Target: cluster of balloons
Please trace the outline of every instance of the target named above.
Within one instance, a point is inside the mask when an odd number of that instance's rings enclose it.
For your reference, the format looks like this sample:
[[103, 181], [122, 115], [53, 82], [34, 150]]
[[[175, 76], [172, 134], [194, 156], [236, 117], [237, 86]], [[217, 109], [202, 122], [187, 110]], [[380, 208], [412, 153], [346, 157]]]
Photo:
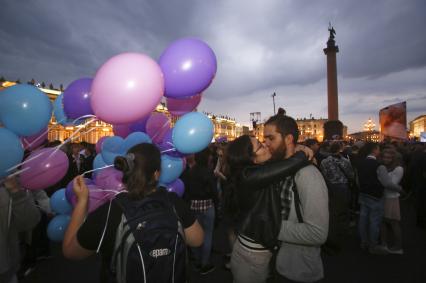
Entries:
[[47, 234], [50, 240], [56, 242], [60, 242], [63, 240], [65, 232], [71, 219], [70, 215], [72, 211], [72, 207], [66, 198], [65, 193], [65, 189], [62, 188], [54, 193], [50, 199], [51, 210], [57, 215], [49, 222], [47, 229]]
[[[95, 170], [113, 164], [115, 156], [124, 155], [133, 146], [140, 143], [154, 143], [162, 150], [160, 184], [181, 196], [184, 191], [184, 184], [179, 178], [185, 167], [185, 155], [201, 151], [212, 141], [214, 131], [212, 121], [202, 113], [192, 112], [201, 101], [203, 91], [209, 87], [215, 76], [217, 68], [216, 56], [211, 48], [204, 42], [195, 38], [183, 38], [172, 43], [161, 55], [158, 62], [143, 53], [121, 53], [107, 60], [98, 70], [93, 78], [81, 78], [72, 82], [52, 104], [47, 96], [34, 86], [20, 84], [7, 88], [0, 92], [0, 123], [4, 125], [0, 130], [0, 179], [14, 172], [10, 170], [21, 165], [20, 181], [24, 188], [31, 190], [41, 190], [55, 184], [64, 177], [68, 169], [68, 157], [58, 148], [39, 148], [47, 137], [47, 127], [53, 111], [57, 123], [65, 126], [76, 125], [91, 117], [112, 124], [115, 136], [102, 138], [96, 144], [97, 155], [93, 163]], [[90, 191], [89, 213], [124, 189], [121, 173], [111, 167], [94, 172], [93, 179], [85, 179]], [[72, 183], [60, 190], [52, 197], [52, 206], [58, 215], [53, 219], [48, 229], [51, 239], [56, 241], [62, 239], [64, 228], [68, 224], [70, 211], [75, 199], [72, 190]], [[179, 118], [172, 129], [170, 118], [164, 114], [153, 112], [164, 97], [171, 115]], [[33, 152], [22, 162], [25, 149]]]

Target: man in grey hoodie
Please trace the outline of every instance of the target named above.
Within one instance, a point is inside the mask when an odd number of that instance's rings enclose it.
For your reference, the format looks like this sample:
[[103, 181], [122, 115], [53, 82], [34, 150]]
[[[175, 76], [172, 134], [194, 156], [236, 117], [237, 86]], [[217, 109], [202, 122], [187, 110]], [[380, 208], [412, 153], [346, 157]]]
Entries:
[[[329, 222], [328, 195], [327, 187], [321, 174], [315, 166], [310, 165], [301, 169], [295, 174], [293, 184], [289, 187], [284, 188], [281, 196], [283, 209], [282, 213], [283, 217], [280, 233], [278, 238], [282, 243], [276, 259], [276, 268], [278, 273], [277, 282], [316, 282], [321, 280], [324, 276], [323, 266], [320, 254], [321, 246], [327, 239]], [[287, 159], [295, 153], [295, 147], [298, 137], [298, 129], [297, 124], [293, 118], [281, 115], [272, 116], [265, 124], [264, 135], [266, 145], [275, 159]]]
[[21, 188], [15, 176], [6, 179], [3, 184], [0, 184], [0, 282], [9, 283], [18, 282], [15, 275], [19, 267], [20, 259], [19, 242], [18, 233], [32, 229], [40, 220], [40, 213], [34, 202], [32, 195]]

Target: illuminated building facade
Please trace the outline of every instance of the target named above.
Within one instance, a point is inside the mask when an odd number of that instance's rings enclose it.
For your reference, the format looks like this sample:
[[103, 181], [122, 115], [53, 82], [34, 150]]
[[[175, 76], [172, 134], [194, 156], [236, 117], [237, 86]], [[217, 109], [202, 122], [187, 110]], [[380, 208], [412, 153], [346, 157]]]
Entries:
[[410, 130], [410, 137], [419, 139], [422, 132], [426, 132], [426, 115], [422, 115], [409, 122]]
[[[241, 125], [235, 121], [235, 119], [224, 116], [214, 115], [210, 113], [204, 113], [211, 119], [214, 125], [214, 138], [226, 136], [228, 140], [232, 140], [243, 134], [248, 134], [248, 127]], [[112, 125], [106, 123], [101, 121], [96, 121], [86, 126], [86, 128], [73, 137], [73, 142], [80, 142], [84, 141], [90, 143], [95, 144], [99, 138], [106, 136], [114, 136]], [[58, 140], [63, 141], [71, 137], [72, 134], [78, 129], [84, 126], [79, 125], [77, 126], [69, 126], [65, 127], [57, 123], [53, 114], [49, 125], [48, 140], [51, 141]], [[54, 101], [62, 92], [61, 90], [45, 88], [40, 86], [33, 81], [28, 83], [35, 85], [48, 96], [51, 101]], [[166, 114], [171, 120], [173, 126], [179, 117], [170, 115], [165, 104], [166, 103], [161, 103], [157, 106], [155, 111]], [[14, 85], [18, 82], [5, 81], [4, 79], [0, 81], [0, 90]]]
[[[306, 119], [308, 118], [296, 119], [296, 122], [298, 126], [299, 132], [299, 137], [298, 142], [302, 142], [308, 139], [316, 139], [321, 143], [324, 139], [324, 125], [328, 120], [323, 118], [317, 119], [313, 118]], [[264, 140], [263, 132], [264, 130], [264, 123], [257, 124], [255, 129], [252, 130], [252, 134], [255, 135], [262, 143]], [[343, 138], [347, 140], [347, 126], [343, 126]]]
[[381, 132], [374, 130], [370, 131], [365, 131], [353, 133], [348, 135], [348, 139], [351, 141], [363, 141], [380, 142], [381, 138], [380, 133]]
[[348, 136], [349, 140], [354, 141], [362, 141], [379, 142], [381, 141], [381, 137], [380, 132], [375, 130], [376, 125], [375, 125], [374, 121], [370, 118], [363, 124], [364, 131], [360, 132], [353, 133], [349, 135]]
[[228, 116], [215, 115], [211, 113], [203, 113], [206, 115], [211, 119], [214, 125], [214, 138], [222, 137], [226, 136], [228, 141], [231, 141], [240, 136], [246, 132], [248, 132], [248, 127], [242, 125], [236, 122], [234, 118], [226, 117]]

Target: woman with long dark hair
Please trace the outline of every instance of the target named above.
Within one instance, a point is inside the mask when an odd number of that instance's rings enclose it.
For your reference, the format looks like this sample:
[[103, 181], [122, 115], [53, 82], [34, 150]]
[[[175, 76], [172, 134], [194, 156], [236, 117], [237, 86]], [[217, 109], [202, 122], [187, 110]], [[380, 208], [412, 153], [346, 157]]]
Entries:
[[234, 244], [231, 259], [231, 268], [235, 282], [266, 282], [270, 271], [269, 266], [273, 251], [277, 246], [277, 239], [281, 224], [281, 193], [284, 179], [297, 171], [307, 163], [307, 159], [304, 153], [299, 153], [288, 159], [274, 162], [268, 162], [272, 156], [267, 148], [254, 137], [243, 135], [229, 144], [226, 155], [229, 172], [229, 184], [227, 188], [227, 207], [235, 217], [237, 234], [237, 239]]
[[[70, 222], [63, 241], [63, 252], [66, 257], [72, 259], [83, 259], [99, 251], [102, 256], [102, 270], [100, 282], [110, 282], [111, 276], [109, 272], [118, 228], [122, 220], [123, 211], [120, 205], [114, 200], [101, 206], [92, 213], [87, 215], [89, 196], [89, 191], [81, 175], [74, 180], [74, 192], [77, 198]], [[135, 146], [130, 149], [125, 157], [116, 157], [115, 162], [115, 167], [123, 172], [123, 181], [127, 190], [116, 197], [124, 194], [131, 201], [138, 202], [147, 197], [166, 195], [172, 204], [183, 227], [184, 234], [187, 245], [195, 247], [200, 246], [203, 241], [203, 230], [184, 202], [173, 193], [168, 193], [161, 189], [157, 189], [158, 181], [160, 175], [161, 161], [160, 153], [157, 147], [151, 144], [142, 143]]]

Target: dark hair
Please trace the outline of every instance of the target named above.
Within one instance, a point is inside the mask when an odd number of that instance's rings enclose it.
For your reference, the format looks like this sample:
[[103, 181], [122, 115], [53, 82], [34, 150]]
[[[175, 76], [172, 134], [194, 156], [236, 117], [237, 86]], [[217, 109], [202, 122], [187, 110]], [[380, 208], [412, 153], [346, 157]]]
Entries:
[[286, 115], [286, 112], [283, 108], [279, 107], [277, 113], [277, 115], [284, 115], [282, 116]]
[[294, 144], [296, 144], [298, 140], [299, 134], [298, 126], [297, 125], [296, 121], [292, 118], [288, 116], [284, 116], [278, 114], [271, 117], [266, 121], [265, 126], [268, 125], [272, 125], [276, 126], [277, 130], [281, 135], [283, 138], [288, 135], [292, 135]]
[[358, 153], [360, 157], [365, 158], [372, 153], [375, 149], [379, 148], [379, 145], [377, 143], [371, 142], [366, 142], [361, 148]]
[[224, 192], [224, 210], [229, 216], [235, 220], [238, 216], [240, 212], [240, 208], [237, 191], [239, 184], [240, 177], [242, 170], [248, 166], [253, 165], [253, 159], [254, 155], [253, 150], [253, 146], [249, 135], [242, 135], [233, 141], [229, 143], [226, 149], [225, 154], [225, 166], [226, 170], [225, 175], [229, 177], [228, 181], [225, 186]]
[[339, 152], [342, 148], [342, 144], [339, 142], [333, 142], [330, 147], [330, 152], [331, 154], [335, 154], [339, 153]]
[[210, 148], [208, 147], [205, 148], [205, 149], [200, 152], [199, 152], [194, 155], [195, 163], [199, 166], [204, 167], [208, 167], [209, 163], [209, 159], [211, 154]]
[[232, 176], [236, 177], [241, 171], [245, 167], [253, 164], [253, 146], [249, 135], [242, 135], [233, 141], [229, 143], [228, 147], [227, 147], [225, 155], [227, 167], [229, 171], [228, 173]]
[[144, 197], [156, 189], [158, 183], [154, 175], [155, 171], [160, 171], [161, 167], [161, 155], [159, 149], [154, 145], [146, 143], [142, 143], [134, 146], [128, 151], [126, 157], [119, 156], [115, 158], [114, 165], [115, 168], [123, 172], [123, 183], [125, 184], [131, 198], [139, 199]]

